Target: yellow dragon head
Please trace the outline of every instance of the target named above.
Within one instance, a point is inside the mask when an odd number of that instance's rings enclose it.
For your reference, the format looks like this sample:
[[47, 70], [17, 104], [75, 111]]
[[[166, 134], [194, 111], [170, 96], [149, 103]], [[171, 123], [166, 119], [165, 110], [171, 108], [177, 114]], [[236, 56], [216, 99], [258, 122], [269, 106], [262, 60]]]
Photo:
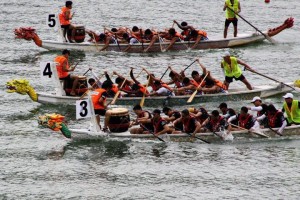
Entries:
[[12, 80], [7, 82], [6, 84], [7, 92], [9, 93], [13, 93], [15, 92], [23, 95], [28, 94], [31, 98], [33, 101], [37, 101], [37, 95], [32, 86], [30, 85], [28, 80], [24, 79], [14, 79]]

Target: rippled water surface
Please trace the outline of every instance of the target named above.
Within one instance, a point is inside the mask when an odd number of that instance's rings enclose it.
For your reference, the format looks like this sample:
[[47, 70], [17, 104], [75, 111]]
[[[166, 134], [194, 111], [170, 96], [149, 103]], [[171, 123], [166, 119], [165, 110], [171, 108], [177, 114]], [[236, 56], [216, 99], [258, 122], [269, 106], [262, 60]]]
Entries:
[[[300, 174], [300, 137], [281, 138], [276, 140], [247, 140], [213, 144], [191, 143], [170, 143], [164, 144], [154, 141], [113, 140], [106, 138], [78, 140], [69, 140], [57, 133], [50, 130], [38, 128], [37, 117], [46, 113], [59, 112], [66, 116], [70, 126], [86, 126], [86, 120], [76, 121], [74, 107], [42, 105], [31, 101], [30, 97], [5, 93], [5, 82], [15, 78], [26, 78], [37, 91], [53, 89], [53, 85], [40, 79], [39, 65], [40, 61], [51, 61], [60, 52], [48, 52], [37, 47], [31, 42], [14, 39], [13, 29], [22, 26], [31, 26], [37, 29], [39, 36], [44, 39], [57, 39], [56, 31], [45, 26], [48, 14], [57, 12], [63, 1], [40, 1], [36, 0], [8, 1], [0, 0], [0, 37], [1, 41], [0, 68], [0, 98], [0, 199], [299, 199]], [[156, 1], [133, 0], [107, 1], [90, 1], [74, 1], [75, 23], [84, 24], [86, 28], [102, 31], [104, 27], [137, 25], [144, 28], [154, 28], [161, 29], [172, 26], [172, 20], [186, 21], [194, 26], [207, 30], [209, 37], [222, 37], [224, 19], [223, 2], [210, 0], [204, 1]], [[300, 78], [299, 59], [300, 53], [299, 24], [300, 14], [299, 1], [271, 0], [270, 5], [261, 1], [242, 1], [242, 15], [261, 30], [275, 27], [291, 16], [295, 17], [295, 24], [293, 28], [285, 31], [275, 37], [278, 45], [272, 45], [268, 42], [235, 48], [230, 51], [260, 72], [285, 82], [291, 82]], [[96, 73], [101, 73], [105, 67], [109, 71], [116, 70], [127, 75], [130, 67], [146, 66], [158, 76], [162, 74], [168, 65], [172, 65], [176, 71], [191, 63], [195, 57], [199, 57], [203, 63], [217, 77], [221, 79], [223, 75], [220, 68], [220, 57], [225, 50], [197, 50], [166, 53], [142, 54], [106, 53], [101, 54], [87, 53], [72, 53], [71, 60], [83, 59], [76, 69], [76, 73], [84, 73], [88, 67], [93, 67]], [[272, 81], [244, 71], [246, 76], [253, 85], [270, 84]], [[254, 31], [251, 27], [239, 19], [239, 33]], [[282, 106], [281, 96], [268, 99], [278, 107]], [[221, 102], [211, 102], [203, 105], [210, 110], [214, 109]], [[239, 108], [242, 104], [250, 105], [246, 102], [228, 102], [233, 108]], [[196, 65], [187, 70], [187, 74], [198, 69]], [[239, 87], [239, 83], [235, 82], [231, 87]], [[146, 82], [146, 78], [142, 76], [140, 80]], [[232, 27], [228, 34], [232, 35]], [[296, 98], [300, 98], [295, 92]]]

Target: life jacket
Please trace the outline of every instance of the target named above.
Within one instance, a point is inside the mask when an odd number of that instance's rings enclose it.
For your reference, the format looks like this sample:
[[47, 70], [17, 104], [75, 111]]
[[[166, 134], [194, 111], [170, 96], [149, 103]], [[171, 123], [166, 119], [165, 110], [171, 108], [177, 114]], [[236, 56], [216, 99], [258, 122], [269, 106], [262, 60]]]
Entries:
[[141, 41], [142, 37], [142, 35], [138, 33], [132, 33], [131, 36], [135, 38], [139, 41]]
[[273, 115], [268, 114], [267, 116], [268, 120], [268, 123], [269, 127], [274, 128], [283, 126], [282, 125], [282, 121], [277, 119], [277, 116], [281, 113], [282, 113], [281, 111], [277, 110], [277, 112]]
[[70, 20], [66, 20], [65, 18], [65, 14], [68, 10], [69, 12], [69, 18], [71, 17], [71, 13], [70, 11], [72, 10], [66, 7], [64, 7], [61, 9], [61, 13], [59, 15], [59, 20], [61, 25], [68, 25], [70, 24]]
[[202, 30], [198, 30], [198, 35], [200, 35], [207, 38], [207, 32], [206, 32]]
[[248, 129], [252, 127], [253, 123], [250, 123], [250, 120], [252, 120], [252, 115], [248, 114], [246, 115], [245, 119], [242, 119], [241, 115], [239, 113], [238, 118], [239, 126], [243, 128], [244, 128]]
[[188, 28], [187, 30], [183, 30], [181, 33], [182, 36], [188, 37], [190, 33], [190, 30]]
[[119, 90], [117, 86], [118, 85], [112, 84], [112, 86], [111, 90], [116, 94]]
[[152, 121], [151, 119], [154, 129], [154, 133], [157, 133], [163, 130], [163, 126], [161, 126], [161, 122], [166, 121], [164, 120], [160, 117], [160, 118], [156, 123], [153, 118]]
[[141, 84], [138, 84], [139, 88], [139, 92], [143, 93], [141, 94], [147, 94], [145, 95], [149, 94], [149, 92], [146, 87]]
[[218, 129], [220, 126], [223, 119], [224, 121], [224, 117], [220, 116], [219, 117], [217, 120], [212, 120], [210, 117], [208, 124], [209, 122], [209, 125], [213, 132], [214, 131], [220, 131]]
[[125, 92], [129, 92], [132, 91], [132, 90], [131, 86], [125, 83], [123, 87], [122, 86], [122, 90]]
[[[237, 17], [235, 13], [233, 13], [238, 11], [239, 0], [234, 0], [234, 2], [232, 5], [230, 0], [226, 0], [225, 3], [227, 7], [230, 7], [226, 9], [226, 19], [232, 19]], [[234, 12], [232, 11], [233, 9], [234, 11]]]
[[228, 89], [224, 83], [219, 80], [215, 80], [215, 85], [219, 87], [224, 90], [227, 90]]
[[292, 103], [291, 110], [288, 106], [286, 102], [285, 101], [283, 106], [285, 111], [286, 111], [287, 117], [288, 122], [291, 123], [295, 122], [296, 123], [300, 123], [300, 108], [298, 106], [298, 100], [293, 100]]
[[57, 56], [54, 61], [59, 64], [57, 65], [56, 66], [56, 67], [59, 79], [60, 78], [64, 78], [68, 76], [69, 74], [69, 72], [63, 71], [63, 66], [64, 62], [67, 62], [66, 68], [69, 69], [69, 65], [68, 60], [65, 56], [61, 55], [62, 56]]
[[179, 32], [176, 32], [175, 35], [175, 37], [177, 37], [181, 40], [185, 39], [184, 38]]
[[194, 87], [198, 87], [199, 86], [199, 82], [198, 84], [195, 80], [191, 79], [190, 82], [190, 84], [196, 86]]
[[[152, 117], [151, 113], [148, 111], [143, 110], [138, 116], [138, 118], [142, 118], [145, 117], [145, 113], [148, 113], [149, 116], [148, 119], [151, 119]], [[153, 128], [154, 128], [152, 123], [151, 122], [149, 123], [144, 123], [143, 125], [149, 130], [153, 130]], [[141, 127], [143, 128], [142, 125]]]
[[106, 98], [104, 98], [103, 104], [100, 104], [99, 100], [102, 96], [103, 93], [107, 91], [106, 90], [102, 88], [96, 88], [94, 92], [98, 94], [93, 94], [91, 95], [94, 108], [95, 109], [105, 109], [104, 105], [106, 101]]
[[201, 76], [200, 75], [200, 79], [201, 80], [197, 81], [193, 79], [197, 84], [199, 86], [200, 83], [202, 82], [201, 87], [205, 87], [206, 83], [205, 79], [202, 83], [203, 78], [205, 77]]
[[231, 67], [223, 58], [222, 62], [224, 69], [225, 72], [225, 76], [229, 77], [233, 77], [237, 78], [241, 76], [242, 74], [242, 72], [237, 62], [237, 58], [234, 57], [230, 57], [231, 63]]
[[[162, 87], [163, 87], [170, 91], [171, 93], [172, 91], [172, 90], [167, 84], [163, 83], [161, 83]], [[153, 84], [155, 83], [151, 84], [152, 89], [153, 91], [157, 91], [159, 88], [155, 86], [157, 85]]]
[[193, 123], [195, 120], [195, 118], [191, 116], [188, 117], [190, 118], [183, 120], [184, 130], [186, 133], [192, 133], [194, 132], [196, 128], [195, 123]]

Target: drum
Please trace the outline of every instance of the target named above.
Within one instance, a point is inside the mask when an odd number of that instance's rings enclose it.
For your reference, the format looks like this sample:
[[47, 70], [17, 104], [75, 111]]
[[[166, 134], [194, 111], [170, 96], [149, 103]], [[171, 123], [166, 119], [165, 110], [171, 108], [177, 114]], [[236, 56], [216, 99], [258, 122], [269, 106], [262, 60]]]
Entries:
[[124, 132], [128, 130], [130, 123], [130, 118], [128, 110], [125, 108], [112, 108], [114, 109], [110, 110], [111, 115], [110, 118], [108, 125], [110, 131], [113, 132]]
[[[82, 25], [72, 25], [76, 28], [75, 29], [74, 39], [76, 43], [80, 43], [84, 41], [85, 37], [85, 27]], [[70, 41], [72, 33], [72, 30], [69, 30], [68, 33], [68, 37], [69, 41]]]

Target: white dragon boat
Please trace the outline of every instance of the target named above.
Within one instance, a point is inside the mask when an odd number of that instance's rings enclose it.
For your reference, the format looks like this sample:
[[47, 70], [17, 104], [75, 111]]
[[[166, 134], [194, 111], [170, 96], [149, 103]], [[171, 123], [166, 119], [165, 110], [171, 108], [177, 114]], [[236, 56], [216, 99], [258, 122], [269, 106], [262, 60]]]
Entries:
[[[264, 35], [258, 32], [247, 34], [239, 34], [237, 37], [224, 39], [225, 38], [212, 38], [206, 41], [202, 41], [193, 49], [210, 49], [229, 48], [248, 44], [262, 41], [266, 39], [266, 37], [270, 37], [274, 36], [278, 34], [282, 31], [293, 26], [294, 18], [289, 18], [280, 26], [263, 32]], [[65, 49], [81, 51], [94, 52], [99, 52], [105, 44], [99, 43], [90, 42], [80, 39], [79, 43], [70, 43], [61, 41], [45, 40], [40, 39], [34, 29], [30, 28], [19, 28], [15, 29], [15, 33], [16, 37], [28, 40], [33, 40], [37, 46], [41, 47], [48, 50], [61, 50]], [[176, 42], [169, 51], [177, 51], [190, 49], [194, 44], [193, 40], [189, 42], [185, 41], [180, 42]], [[132, 45], [128, 52], [131, 53], [143, 53], [144, 49], [148, 47], [149, 43], [139, 43]], [[129, 46], [127, 44], [118, 43], [120, 44], [110, 44], [105, 51], [109, 51], [122, 52]], [[169, 42], [157, 42], [146, 52], [162, 52], [162, 46], [166, 48], [169, 44]]]

